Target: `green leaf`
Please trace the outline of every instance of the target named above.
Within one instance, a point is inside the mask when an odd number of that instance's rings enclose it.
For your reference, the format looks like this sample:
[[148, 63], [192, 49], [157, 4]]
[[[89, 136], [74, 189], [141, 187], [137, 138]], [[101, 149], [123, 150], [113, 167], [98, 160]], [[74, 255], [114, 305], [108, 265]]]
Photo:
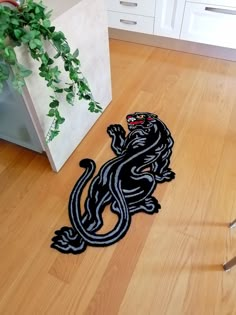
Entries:
[[91, 92], [90, 88], [88, 86], [85, 82], [81, 80], [80, 82], [80, 86], [84, 92], [85, 91]]
[[55, 108], [59, 106], [59, 101], [58, 100], [54, 100], [48, 105], [52, 108]]
[[78, 80], [78, 76], [77, 72], [72, 69], [70, 69], [70, 71], [69, 75], [70, 79], [76, 82]]
[[13, 18], [11, 19], [10, 20], [11, 24], [13, 24], [15, 26], [19, 26], [19, 19]]
[[55, 115], [55, 109], [50, 109], [47, 115], [47, 116], [52, 117], [56, 116]]
[[70, 63], [66, 61], [65, 60], [64, 67], [65, 71], [69, 71], [70, 67]]
[[47, 53], [43, 54], [42, 53], [41, 60], [43, 64], [43, 65], [47, 65], [48, 63], [49, 58]]
[[19, 79], [20, 78], [15, 77], [12, 82], [12, 84], [14, 88], [15, 89], [21, 94], [23, 93], [23, 89], [21, 89], [25, 86], [25, 82], [24, 81]]
[[22, 34], [22, 30], [18, 29], [14, 29], [14, 34], [17, 39], [19, 39], [20, 38]]
[[56, 59], [60, 57], [61, 55], [61, 53], [59, 52], [53, 57]]
[[45, 28], [49, 28], [51, 24], [50, 20], [48, 19], [44, 20], [43, 21], [43, 25]]
[[60, 125], [57, 120], [56, 120], [54, 124], [54, 128], [55, 130], [59, 130], [60, 126]]
[[89, 108], [88, 108], [90, 112], [95, 112], [95, 105], [94, 101], [90, 101], [92, 102], [89, 102]]
[[26, 77], [32, 74], [32, 71], [26, 68], [22, 65], [19, 65], [19, 68], [20, 74], [22, 77]]
[[73, 102], [74, 104], [74, 98], [75, 96], [73, 92], [69, 92], [66, 96], [66, 99], [69, 104], [74, 105]]
[[29, 45], [29, 46], [31, 49], [35, 49], [37, 46], [34, 40], [30, 40]]
[[[75, 58], [73, 59], [73, 63], [75, 63], [78, 67], [80, 64], [80, 63], [79, 59]], [[77, 68], [77, 70], [78, 70], [78, 69]]]
[[38, 60], [40, 59], [40, 55], [37, 51], [31, 50], [30, 49], [30, 53], [33, 59]]
[[84, 96], [85, 100], [91, 100], [91, 96], [87, 94]]
[[52, 39], [56, 41], [59, 41], [60, 43], [60, 41], [65, 39], [65, 35], [60, 31], [58, 32], [54, 32], [52, 35]]
[[59, 133], [61, 131], [57, 130], [51, 130], [49, 131], [48, 142], [49, 142], [53, 140]]
[[60, 115], [58, 109], [56, 109], [58, 108], [54, 109], [54, 115], [56, 118], [60, 117]]
[[26, 34], [23, 36], [22, 35], [21, 41], [22, 39], [22, 43], [28, 43], [31, 39], [31, 38], [28, 33]]
[[73, 57], [76, 58], [79, 56], [79, 50], [77, 48], [73, 54]]
[[35, 13], [37, 14], [41, 13], [41, 11], [39, 7], [37, 6], [35, 9]]
[[15, 52], [13, 48], [9, 46], [5, 48], [4, 51], [3, 58], [4, 56], [4, 58], [9, 64], [14, 65], [16, 62], [17, 61], [16, 58]]
[[42, 46], [42, 44], [41, 40], [40, 40], [36, 38], [35, 40], [34, 38], [34, 42], [36, 45], [38, 49], [39, 47], [39, 50]]
[[61, 50], [63, 54], [67, 54], [70, 53], [70, 49], [68, 44], [67, 43], [63, 43], [65, 44], [61, 45]]
[[63, 124], [65, 120], [66, 119], [62, 117], [58, 117], [56, 121], [58, 124]]
[[23, 36], [22, 35], [22, 39], [21, 39], [23, 43], [27, 43], [34, 39], [34, 38], [38, 38], [36, 37], [40, 36], [40, 32], [37, 30], [33, 30], [31, 31], [30, 31]]
[[45, 76], [45, 72], [46, 74], [49, 70], [49, 67], [45, 64], [43, 62], [39, 68], [40, 72], [41, 70], [42, 75], [41, 74], [39, 74], [44, 77]]
[[48, 61], [48, 65], [52, 65], [54, 63], [53, 59], [49, 58]]
[[64, 91], [68, 93], [73, 91], [73, 86], [68, 87], [70, 88], [64, 88]]
[[9, 66], [5, 64], [1, 63], [0, 64], [0, 79], [1, 81], [5, 80], [4, 81], [8, 79], [10, 72]]
[[63, 93], [64, 90], [61, 88], [57, 88], [53, 91], [55, 91], [55, 93]]
[[52, 34], [55, 30], [55, 27], [53, 26], [49, 27], [48, 29]]

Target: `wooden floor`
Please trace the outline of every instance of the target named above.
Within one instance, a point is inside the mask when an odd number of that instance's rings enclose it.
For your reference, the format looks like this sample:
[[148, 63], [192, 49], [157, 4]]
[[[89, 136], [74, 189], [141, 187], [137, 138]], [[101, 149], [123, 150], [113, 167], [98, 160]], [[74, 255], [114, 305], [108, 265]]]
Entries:
[[[236, 217], [236, 63], [112, 40], [110, 44], [113, 91], [113, 102], [58, 174], [52, 172], [45, 157], [5, 142], [0, 143], [0, 314], [32, 315], [36, 314], [121, 315], [165, 315], [236, 315], [236, 268], [229, 273], [222, 272], [222, 263], [236, 254], [236, 230], [229, 231], [226, 225]], [[175, 142], [171, 166], [177, 175], [176, 180], [159, 186], [155, 194], [162, 206], [162, 212], [153, 216], [138, 214], [133, 217], [131, 227], [126, 237], [116, 245], [106, 248], [89, 248], [81, 256], [64, 255], [50, 248], [50, 242], [55, 230], [68, 223], [67, 204], [70, 192], [77, 178], [82, 172], [77, 162], [84, 157], [94, 158], [99, 168], [112, 155], [109, 138], [106, 133], [106, 127], [112, 123], [120, 123], [125, 126], [125, 115], [135, 111], [150, 111], [158, 114], [172, 132]], [[111, 227], [115, 217], [107, 211], [105, 218], [106, 224]]]

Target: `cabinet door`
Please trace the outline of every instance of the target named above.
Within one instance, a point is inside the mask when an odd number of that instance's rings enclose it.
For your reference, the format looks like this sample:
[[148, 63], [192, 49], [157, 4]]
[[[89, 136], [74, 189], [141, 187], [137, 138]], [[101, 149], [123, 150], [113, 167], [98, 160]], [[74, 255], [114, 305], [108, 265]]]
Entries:
[[185, 0], [157, 0], [156, 4], [155, 21], [154, 34], [156, 35], [174, 38], [179, 38], [182, 22], [184, 12]]
[[226, 7], [213, 5], [193, 3], [188, 2], [186, 5], [183, 24], [181, 35], [181, 39], [187, 40], [220, 46], [231, 48], [236, 48], [236, 36], [234, 35], [234, 31], [236, 28], [236, 8]]

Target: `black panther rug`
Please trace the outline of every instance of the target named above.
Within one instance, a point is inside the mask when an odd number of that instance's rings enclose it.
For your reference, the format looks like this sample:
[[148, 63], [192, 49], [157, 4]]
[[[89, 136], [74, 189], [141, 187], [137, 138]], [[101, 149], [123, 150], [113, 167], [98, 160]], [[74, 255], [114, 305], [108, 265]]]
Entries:
[[[157, 213], [161, 207], [157, 200], [152, 195], [158, 184], [174, 179], [175, 174], [169, 167], [173, 144], [174, 142], [168, 129], [164, 123], [155, 114], [144, 112], [137, 112], [126, 117], [129, 131], [127, 135], [124, 129], [121, 125], [111, 125], [106, 129], [112, 140], [111, 147], [116, 156], [105, 163], [94, 177], [96, 165], [94, 161], [90, 159], [85, 159], [81, 160], [80, 164], [85, 170], [81, 177], [77, 181], [71, 193], [69, 203], [69, 216], [71, 223], [71, 227], [63, 227], [54, 233], [57, 235], [53, 237], [51, 247], [63, 253], [69, 253], [78, 254], [83, 252], [87, 246], [108, 246], [115, 243], [125, 236], [131, 223], [131, 219], [132, 215], [138, 212], [144, 212], [150, 214]], [[96, 233], [103, 227], [102, 213], [107, 205], [110, 205], [110, 210], [118, 216], [118, 221], [114, 227], [110, 232], [103, 234]], [[81, 210], [81, 197], [83, 190], [88, 182], [92, 177], [93, 179], [89, 187], [83, 214]]]

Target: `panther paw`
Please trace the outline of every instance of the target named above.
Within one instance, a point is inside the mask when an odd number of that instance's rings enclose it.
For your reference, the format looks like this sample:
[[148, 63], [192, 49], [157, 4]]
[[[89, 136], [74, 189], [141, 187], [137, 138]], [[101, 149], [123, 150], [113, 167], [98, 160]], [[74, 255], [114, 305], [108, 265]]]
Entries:
[[175, 178], [175, 174], [169, 167], [165, 172], [164, 170], [163, 177], [164, 177], [166, 181], [170, 181], [174, 179]]
[[166, 182], [166, 181], [168, 182], [174, 179], [175, 177], [175, 173], [169, 168], [167, 168], [161, 175], [157, 175], [156, 173], [155, 177], [156, 181], [160, 183]]
[[68, 253], [77, 254], [83, 252], [86, 248], [86, 244], [84, 240], [75, 232], [73, 228], [69, 227], [64, 227], [59, 230], [55, 231], [56, 236], [53, 237], [52, 240], [51, 248], [57, 249], [59, 251], [63, 253]]
[[116, 135], [125, 135], [125, 131], [123, 127], [122, 126], [118, 124], [113, 124], [115, 125], [110, 125], [107, 129], [107, 133], [112, 137]]

